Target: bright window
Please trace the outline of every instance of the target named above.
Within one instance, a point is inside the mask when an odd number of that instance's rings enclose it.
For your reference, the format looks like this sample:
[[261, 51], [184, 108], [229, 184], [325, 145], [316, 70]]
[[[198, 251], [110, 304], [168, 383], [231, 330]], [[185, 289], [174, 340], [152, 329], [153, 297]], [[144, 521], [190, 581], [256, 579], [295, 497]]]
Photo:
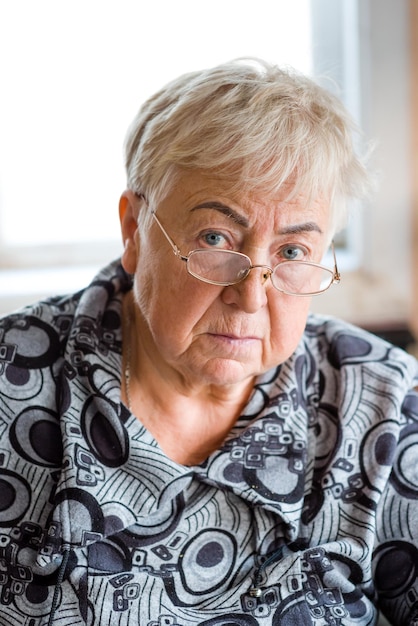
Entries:
[[143, 2], [139, 0], [19, 0], [0, 4], [0, 83], [2, 92], [0, 122], [0, 313], [39, 296], [81, 287], [95, 270], [120, 253], [120, 242], [117, 205], [125, 184], [122, 147], [126, 130], [141, 103], [166, 82], [182, 73], [241, 56], [256, 56], [295, 67], [306, 73], [312, 73], [311, 15], [310, 0], [259, 0], [256, 5], [252, 0], [213, 0], [208, 4], [187, 0]]
[[260, 1], [255, 12], [253, 2], [212, 0], [206, 11], [193, 0], [159, 2], [80, 0], [65, 2], [54, 0], [20, 0], [2, 4], [0, 22], [0, 55], [9, 62], [1, 64], [2, 104], [0, 123], [1, 238], [4, 248], [100, 241], [118, 238], [117, 203], [125, 182], [122, 158], [122, 144], [126, 129], [142, 101], [169, 80], [184, 72], [214, 64], [240, 55], [254, 55], [295, 66], [308, 73], [311, 69], [310, 15], [308, 0]]

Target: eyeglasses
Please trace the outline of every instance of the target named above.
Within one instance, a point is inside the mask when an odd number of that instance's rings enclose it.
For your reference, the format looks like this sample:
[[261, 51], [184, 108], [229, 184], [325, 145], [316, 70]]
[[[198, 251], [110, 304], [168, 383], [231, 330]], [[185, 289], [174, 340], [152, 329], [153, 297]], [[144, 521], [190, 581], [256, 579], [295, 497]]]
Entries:
[[263, 283], [270, 278], [275, 289], [287, 295], [300, 296], [311, 296], [320, 294], [327, 290], [332, 284], [340, 282], [340, 275], [338, 271], [335, 250], [332, 242], [331, 246], [334, 262], [334, 270], [316, 263], [296, 260], [283, 260], [273, 268], [265, 265], [252, 265], [251, 259], [245, 254], [231, 250], [197, 249], [190, 251], [187, 256], [184, 256], [164, 228], [154, 211], [150, 212], [172, 248], [175, 255], [181, 260], [185, 262], [188, 273], [199, 280], [213, 285], [226, 286], [237, 284], [246, 278], [252, 269], [261, 268]]

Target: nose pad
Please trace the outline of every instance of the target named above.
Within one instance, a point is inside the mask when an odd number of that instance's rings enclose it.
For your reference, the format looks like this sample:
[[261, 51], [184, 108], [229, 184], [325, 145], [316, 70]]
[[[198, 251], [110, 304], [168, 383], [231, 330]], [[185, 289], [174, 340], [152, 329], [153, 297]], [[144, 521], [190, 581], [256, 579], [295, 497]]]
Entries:
[[260, 265], [252, 265], [246, 272], [245, 276], [241, 278], [246, 278], [250, 273], [252, 270], [257, 269], [262, 269], [261, 276], [263, 286], [264, 285], [266, 281], [270, 278], [273, 272], [272, 268], [268, 266]]
[[239, 270], [237, 274], [237, 282], [240, 282], [246, 278], [249, 274], [251, 270], [251, 268], [244, 268], [246, 269]]
[[264, 285], [266, 281], [270, 278], [272, 274], [272, 270], [269, 268], [265, 268], [265, 271], [262, 272], [262, 284]]
[[250, 274], [252, 270], [257, 269], [262, 269], [261, 276], [261, 281], [263, 286], [267, 280], [272, 276], [273, 270], [269, 266], [259, 265], [252, 265], [251, 267], [240, 270], [237, 275], [238, 280], [234, 284], [238, 283], [247, 278]]

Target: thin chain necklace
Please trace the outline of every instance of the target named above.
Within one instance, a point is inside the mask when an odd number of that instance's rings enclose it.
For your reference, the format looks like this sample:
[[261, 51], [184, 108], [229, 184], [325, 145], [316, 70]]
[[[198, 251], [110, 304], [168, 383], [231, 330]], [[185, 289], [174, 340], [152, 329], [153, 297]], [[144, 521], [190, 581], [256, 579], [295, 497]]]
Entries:
[[129, 328], [131, 327], [130, 320], [130, 315], [127, 315], [123, 318], [126, 320], [124, 324], [123, 333], [123, 343], [126, 347], [125, 359], [124, 374], [125, 391], [128, 409], [132, 411], [131, 395], [130, 391], [131, 371], [131, 346], [129, 338]]
[[125, 390], [128, 408], [131, 412], [132, 410], [131, 400], [130, 389], [130, 347], [128, 347], [127, 352], [127, 362], [124, 370], [125, 386]]

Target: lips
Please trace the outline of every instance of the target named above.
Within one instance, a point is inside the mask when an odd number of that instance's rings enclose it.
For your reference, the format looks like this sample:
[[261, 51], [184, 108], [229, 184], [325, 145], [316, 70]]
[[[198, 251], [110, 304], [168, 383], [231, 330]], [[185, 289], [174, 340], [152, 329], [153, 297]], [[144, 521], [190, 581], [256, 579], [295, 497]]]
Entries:
[[257, 341], [261, 338], [252, 335], [244, 335], [246, 336], [232, 334], [228, 333], [214, 333], [212, 332], [207, 334], [215, 338], [219, 338], [220, 340], [224, 339], [225, 341], [229, 341], [232, 343], [243, 343]]
[[207, 334], [219, 337], [223, 337], [230, 340], [235, 341], [256, 340], [261, 339], [260, 334], [249, 328], [245, 328], [244, 323], [241, 327], [237, 327], [236, 324], [234, 329], [228, 329], [220, 327], [216, 328], [208, 329]]

